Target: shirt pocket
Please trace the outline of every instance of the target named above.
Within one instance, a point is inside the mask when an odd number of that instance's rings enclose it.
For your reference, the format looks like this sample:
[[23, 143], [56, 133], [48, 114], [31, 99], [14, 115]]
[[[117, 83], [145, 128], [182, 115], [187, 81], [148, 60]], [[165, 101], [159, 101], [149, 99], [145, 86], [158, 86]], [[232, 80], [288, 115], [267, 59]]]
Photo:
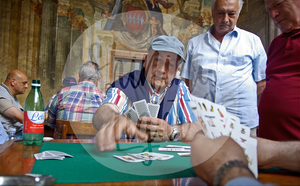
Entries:
[[250, 70], [252, 70], [248, 68], [252, 68], [252, 63], [251, 59], [247, 56], [232, 56], [230, 61], [231, 69], [231, 75], [236, 77], [240, 77], [242, 76]]

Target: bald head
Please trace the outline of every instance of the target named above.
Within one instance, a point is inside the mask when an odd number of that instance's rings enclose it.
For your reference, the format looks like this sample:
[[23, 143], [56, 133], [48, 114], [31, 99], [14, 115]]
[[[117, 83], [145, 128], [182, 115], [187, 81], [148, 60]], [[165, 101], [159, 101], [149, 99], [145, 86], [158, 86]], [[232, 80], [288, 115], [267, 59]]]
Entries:
[[28, 79], [27, 75], [23, 72], [17, 69], [15, 69], [11, 71], [10, 70], [9, 74], [8, 74], [4, 84], [8, 87], [12, 96], [15, 96], [19, 94], [24, 94], [26, 89], [28, 88]]
[[6, 81], [10, 81], [11, 79], [23, 76], [27, 76], [26, 77], [28, 76], [23, 72], [17, 69], [13, 69], [15, 70], [10, 71], [8, 75], [7, 76]]

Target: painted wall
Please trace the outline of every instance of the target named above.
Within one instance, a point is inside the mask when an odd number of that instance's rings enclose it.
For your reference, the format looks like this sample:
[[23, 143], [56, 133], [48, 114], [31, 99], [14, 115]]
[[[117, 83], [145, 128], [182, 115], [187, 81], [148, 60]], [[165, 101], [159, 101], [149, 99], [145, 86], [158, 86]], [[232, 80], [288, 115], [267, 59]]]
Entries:
[[[152, 38], [162, 34], [175, 36], [186, 46], [189, 39], [205, 31], [212, 25], [211, 8], [211, 0], [171, 0], [165, 1], [131, 0], [15, 0], [0, 0], [0, 81], [4, 82], [8, 72], [16, 68], [25, 72], [28, 76], [30, 81], [34, 79], [40, 79], [42, 84], [41, 90], [46, 104], [52, 95], [59, 90], [64, 77], [69, 76], [75, 77], [82, 63], [88, 60], [96, 61], [100, 66], [102, 78], [99, 89], [104, 90], [104, 83], [114, 81], [115, 59], [142, 61], [144, 56], [147, 51], [147, 47]], [[237, 26], [255, 33], [260, 36], [266, 49], [274, 36], [278, 33], [270, 21], [264, 7], [263, 0], [246, 0]], [[17, 96], [23, 106], [29, 90], [23, 95]]]

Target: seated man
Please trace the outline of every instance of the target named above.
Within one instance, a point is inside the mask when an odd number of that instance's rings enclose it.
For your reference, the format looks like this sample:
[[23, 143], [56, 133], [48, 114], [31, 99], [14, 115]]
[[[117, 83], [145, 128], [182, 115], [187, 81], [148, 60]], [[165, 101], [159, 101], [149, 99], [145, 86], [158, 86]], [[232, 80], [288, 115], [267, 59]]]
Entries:
[[[100, 70], [99, 65], [95, 63], [90, 61], [86, 61], [81, 67], [79, 71], [78, 78], [78, 85], [66, 87], [57, 92], [57, 94], [49, 107], [47, 120], [46, 124], [52, 128], [55, 128], [56, 124], [56, 119], [59, 119], [73, 121], [80, 121], [91, 122], [94, 114], [103, 101], [104, 93], [97, 89], [97, 86], [100, 81]], [[54, 134], [56, 138], [60, 138], [60, 134]], [[74, 138], [74, 136], [67, 136], [67, 138]], [[81, 138], [85, 138], [82, 135]]]
[[9, 128], [16, 128], [16, 137], [19, 139], [23, 138], [22, 137], [23, 121], [23, 109], [18, 100], [16, 96], [16, 95], [20, 94], [24, 94], [26, 89], [28, 88], [28, 79], [27, 75], [23, 72], [17, 69], [10, 71], [6, 78], [5, 82], [0, 85], [0, 120], [7, 134], [9, 130]]
[[[61, 88], [69, 87], [70, 86], [77, 85], [77, 82], [75, 78], [71, 77], [66, 77], [65, 79], [64, 77], [63, 84], [62, 83]], [[50, 98], [49, 103], [46, 108], [47, 111], [49, 106], [49, 104], [50, 106], [53, 100], [56, 95], [56, 94], [54, 95]]]
[[[183, 59], [183, 54], [184, 46], [178, 39], [172, 36], [166, 36], [162, 35], [154, 39], [151, 43], [141, 71], [134, 71], [125, 75], [121, 78], [113, 83], [108, 91], [107, 97], [104, 101], [102, 106], [96, 112], [93, 119], [93, 123], [98, 132], [96, 135], [96, 141], [97, 145], [100, 150], [111, 150], [115, 148], [115, 140], [120, 138], [124, 130], [128, 134], [133, 135], [143, 140], [172, 140], [176, 140], [176, 136], [180, 135], [180, 139], [192, 139], [195, 133], [201, 128], [188, 103], [190, 100], [190, 94], [188, 89], [184, 82], [175, 78], [176, 73], [180, 64]], [[148, 117], [141, 117], [136, 126], [133, 122], [122, 115], [125, 111], [132, 107], [132, 103], [144, 99], [149, 103], [159, 104], [160, 108], [158, 118]]]

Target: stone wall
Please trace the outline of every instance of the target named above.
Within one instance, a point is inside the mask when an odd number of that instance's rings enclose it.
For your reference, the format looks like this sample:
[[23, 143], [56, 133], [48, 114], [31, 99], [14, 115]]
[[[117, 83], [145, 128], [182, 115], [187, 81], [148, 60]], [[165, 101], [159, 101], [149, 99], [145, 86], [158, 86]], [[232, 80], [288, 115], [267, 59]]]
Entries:
[[273, 22], [270, 18], [268, 13], [265, 8], [264, 1], [265, 0], [247, 0], [243, 1], [245, 2], [242, 10], [237, 24], [238, 26], [239, 27], [251, 32], [254, 33], [260, 37], [266, 51], [267, 51], [269, 46], [271, 42], [274, 38], [275, 37], [281, 33], [279, 29], [275, 26]]

